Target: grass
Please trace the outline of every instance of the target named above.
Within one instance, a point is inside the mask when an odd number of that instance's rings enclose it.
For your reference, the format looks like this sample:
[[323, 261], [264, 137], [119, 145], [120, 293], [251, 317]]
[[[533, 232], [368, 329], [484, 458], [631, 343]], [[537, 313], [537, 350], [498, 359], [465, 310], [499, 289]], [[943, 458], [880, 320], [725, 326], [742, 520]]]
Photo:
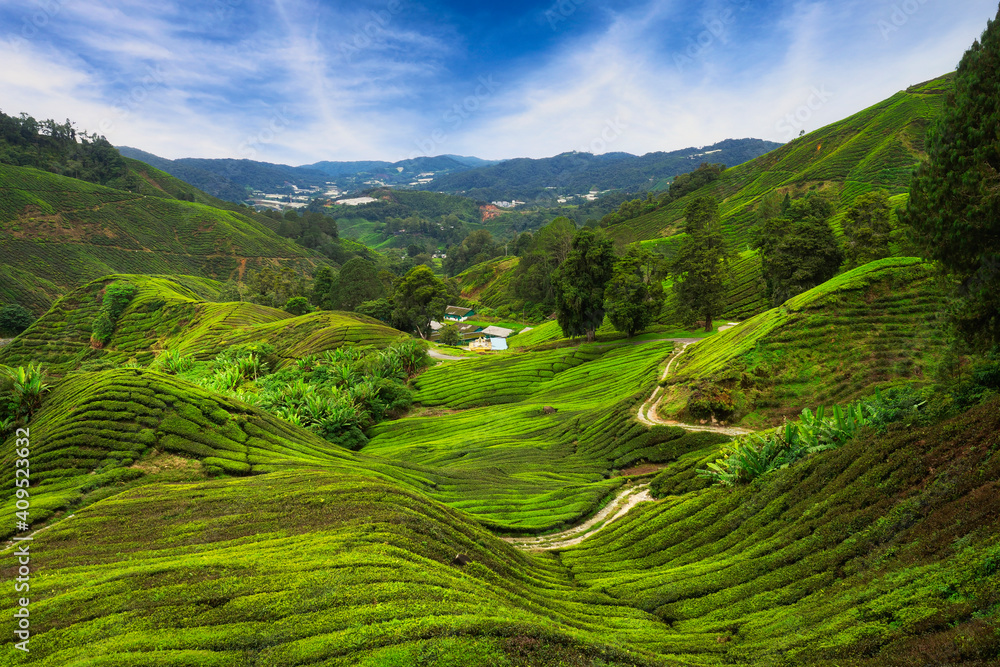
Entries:
[[5, 302], [24, 303], [39, 313], [44, 312], [56, 297], [90, 280], [112, 273], [161, 274], [184, 274], [223, 280], [242, 274], [246, 268], [282, 265], [305, 271], [324, 261], [320, 256], [278, 236], [265, 225], [263, 218], [245, 209], [219, 202], [201, 193], [201, 202], [180, 201], [169, 191], [185, 189], [161, 171], [138, 181], [137, 192], [108, 188], [34, 169], [0, 165], [0, 185], [4, 193], [0, 203], [0, 265], [15, 267], [4, 271], [5, 283], [0, 294]]
[[[204, 298], [218, 292], [216, 284], [190, 277], [111, 275], [91, 282], [67, 295], [17, 339], [0, 350], [0, 364], [20, 365], [34, 359], [41, 362], [54, 372], [66, 372], [87, 364], [107, 367], [134, 359], [147, 366], [159, 354], [169, 351], [201, 360], [212, 359], [226, 348], [254, 343], [267, 343], [277, 346], [282, 366], [296, 359], [346, 345], [372, 345], [382, 348], [406, 337], [402, 334], [372, 319], [357, 314], [325, 311], [295, 317], [284, 311], [243, 302], [213, 303]], [[90, 346], [91, 325], [100, 307], [102, 290], [117, 279], [137, 284], [138, 292], [119, 319], [112, 338], [102, 351]]]
[[684, 415], [695, 391], [732, 406], [735, 418], [757, 426], [772, 425], [809, 407], [847, 403], [879, 387], [903, 381], [927, 381], [934, 365], [945, 348], [939, 316], [945, 305], [931, 266], [913, 258], [890, 258], [859, 267], [756, 317], [690, 348], [681, 358], [667, 383], [671, 386], [662, 408], [665, 415]]

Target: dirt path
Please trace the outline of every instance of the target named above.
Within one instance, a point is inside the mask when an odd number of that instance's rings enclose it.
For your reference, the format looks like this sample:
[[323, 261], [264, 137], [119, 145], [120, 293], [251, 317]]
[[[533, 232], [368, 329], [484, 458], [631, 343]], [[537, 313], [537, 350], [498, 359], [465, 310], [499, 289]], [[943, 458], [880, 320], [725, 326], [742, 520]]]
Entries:
[[428, 356], [434, 359], [439, 360], [449, 360], [460, 361], [476, 357], [467, 357], [447, 355], [432, 349], [428, 351]]
[[0, 338], [0, 348], [1, 348], [12, 342], [15, 339], [11, 338]]
[[[665, 395], [664, 388], [658, 385], [650, 398], [640, 406], [637, 417], [640, 422], [648, 426], [660, 425], [669, 426], [677, 426], [691, 432], [707, 432], [718, 433], [731, 436], [749, 435], [752, 431], [734, 427], [726, 427], [703, 425], [690, 425], [661, 419], [658, 415], [659, 406]], [[672, 355], [660, 379], [660, 383], [667, 379], [674, 364], [677, 360], [688, 348], [704, 339], [681, 341], [681, 348]], [[718, 328], [719, 332], [730, 329], [740, 324], [738, 323], [729, 323]]]
[[643, 484], [638, 486], [628, 487], [622, 490], [611, 503], [586, 522], [562, 532], [538, 537], [514, 538], [502, 538], [507, 542], [519, 548], [530, 551], [548, 551], [572, 546], [580, 543], [603, 527], [620, 519], [641, 502], [655, 502], [648, 490], [649, 484]]
[[[22, 537], [32, 538], [38, 534], [74, 517], [76, 514], [71, 514], [60, 519], [33, 532], [28, 535]], [[0, 549], [0, 553], [4, 553], [17, 545], [19, 542], [12, 539], [7, 541], [3, 548]]]

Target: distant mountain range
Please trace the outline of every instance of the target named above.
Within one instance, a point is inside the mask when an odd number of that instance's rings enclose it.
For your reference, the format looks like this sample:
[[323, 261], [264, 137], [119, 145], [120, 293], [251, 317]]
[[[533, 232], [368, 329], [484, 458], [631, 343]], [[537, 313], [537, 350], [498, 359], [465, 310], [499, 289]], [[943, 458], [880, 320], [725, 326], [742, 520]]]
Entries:
[[292, 184], [302, 189], [334, 182], [342, 191], [356, 191], [385, 186], [412, 186], [425, 174], [439, 176], [495, 164], [496, 162], [473, 157], [447, 155], [410, 159], [397, 162], [373, 161], [336, 162], [325, 161], [296, 167], [242, 159], [208, 159], [188, 158], [169, 160], [133, 147], [117, 147], [122, 155], [143, 161], [221, 199], [236, 202], [246, 201], [253, 190], [280, 192], [290, 190]]
[[664, 190], [674, 176], [692, 171], [702, 162], [721, 163], [731, 167], [749, 161], [780, 147], [783, 144], [755, 139], [730, 139], [700, 149], [692, 147], [670, 152], [655, 152], [640, 156], [624, 153], [591, 154], [574, 152], [543, 159], [513, 159], [494, 165], [439, 177], [420, 188], [455, 194], [461, 194], [477, 200], [517, 200], [528, 201], [553, 199], [561, 195], [583, 194], [593, 190], [618, 190], [639, 193], [649, 190]]
[[122, 155], [143, 161], [221, 199], [236, 202], [247, 201], [252, 190], [279, 192], [334, 183], [344, 192], [357, 192], [385, 186], [410, 188], [459, 194], [481, 201], [554, 199], [562, 195], [585, 194], [592, 189], [636, 192], [664, 189], [674, 176], [691, 171], [704, 161], [734, 166], [755, 158], [776, 148], [782, 144], [755, 139], [729, 139], [709, 147], [650, 153], [642, 156], [625, 153], [592, 154], [575, 152], [544, 159], [521, 158], [501, 161], [454, 155], [415, 158], [392, 163], [383, 161], [321, 162], [296, 167], [248, 160], [187, 158], [170, 160], [131, 147], [118, 147]]

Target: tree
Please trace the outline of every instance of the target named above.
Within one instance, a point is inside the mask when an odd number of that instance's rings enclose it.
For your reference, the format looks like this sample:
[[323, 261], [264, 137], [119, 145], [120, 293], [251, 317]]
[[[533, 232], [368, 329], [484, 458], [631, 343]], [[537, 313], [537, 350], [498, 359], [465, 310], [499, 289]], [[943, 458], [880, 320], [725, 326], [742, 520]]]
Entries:
[[327, 266], [321, 266], [317, 270], [313, 277], [313, 288], [310, 300], [313, 304], [323, 309], [332, 309], [330, 302], [330, 298], [335, 278], [331, 269]]
[[299, 316], [304, 315], [311, 311], [308, 300], [305, 297], [299, 296], [290, 298], [284, 305], [283, 310], [293, 315]]
[[721, 230], [721, 220], [717, 201], [711, 196], [694, 199], [685, 209], [685, 231], [687, 236], [680, 248], [672, 266], [672, 270], [679, 311], [684, 321], [705, 320], [705, 331], [712, 331], [714, 317], [722, 313], [726, 305], [726, 283], [728, 279], [729, 265], [726, 247]]
[[29, 327], [36, 319], [33, 313], [26, 308], [18, 304], [10, 304], [0, 308], [0, 334], [17, 336]]
[[605, 236], [604, 231], [586, 227], [576, 232], [566, 258], [553, 273], [552, 277], [558, 322], [564, 335], [573, 337], [586, 334], [588, 342], [594, 341], [596, 329], [602, 324], [604, 317], [605, 288], [612, 275], [615, 258], [613, 242]]
[[662, 283], [663, 271], [662, 260], [659, 256], [635, 243], [627, 249], [626, 254], [615, 263], [613, 273], [605, 291], [605, 307], [610, 321], [617, 331], [625, 332], [629, 338], [648, 327], [662, 309], [663, 293]]
[[889, 244], [893, 228], [891, 221], [892, 211], [887, 193], [882, 190], [864, 194], [859, 197], [848, 211], [842, 226], [846, 238], [845, 253], [849, 266], [855, 267], [890, 256]]
[[929, 129], [926, 142], [928, 158], [918, 169], [912, 182], [910, 199], [904, 219], [929, 258], [934, 260], [955, 279], [956, 289], [951, 318], [960, 336], [975, 350], [987, 349], [1000, 343], [1000, 135], [997, 130], [1000, 124], [1000, 17], [1000, 12], [963, 57], [955, 75], [954, 91], [949, 94], [945, 110]]
[[459, 345], [461, 342], [461, 335], [457, 326], [451, 323], [443, 326], [440, 332], [440, 337], [439, 339], [442, 344], [452, 346]]
[[833, 206], [827, 199], [811, 192], [807, 197], [790, 201], [782, 217], [763, 220], [758, 229], [756, 248], [760, 251], [768, 296], [775, 306], [832, 278], [837, 272], [843, 260], [843, 253], [838, 245], [828, 222], [833, 212]]
[[566, 217], [558, 217], [531, 236], [531, 245], [522, 255], [508, 287], [511, 296], [529, 303], [550, 305], [554, 304], [555, 294], [551, 279], [552, 273], [566, 258], [572, 246], [576, 225]]
[[332, 288], [335, 293], [331, 300], [335, 308], [346, 310], [353, 310], [363, 302], [377, 300], [385, 295], [382, 284], [378, 276], [378, 272], [374, 264], [359, 257], [355, 257], [346, 262], [341, 269]]
[[395, 306], [393, 313], [393, 321], [408, 321], [421, 338], [426, 338], [430, 331], [430, 320], [442, 320], [447, 306], [448, 293], [443, 282], [435, 276], [428, 267], [421, 265], [412, 269], [398, 282], [393, 298]]

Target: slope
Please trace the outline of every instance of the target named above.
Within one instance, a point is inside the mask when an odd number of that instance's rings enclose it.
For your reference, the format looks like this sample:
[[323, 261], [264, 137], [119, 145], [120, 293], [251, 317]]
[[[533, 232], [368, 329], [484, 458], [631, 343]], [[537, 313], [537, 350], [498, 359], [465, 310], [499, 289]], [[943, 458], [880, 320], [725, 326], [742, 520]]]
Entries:
[[942, 328], [946, 301], [931, 265], [916, 258], [891, 258], [870, 263], [844, 274], [724, 332], [691, 346], [679, 361], [671, 378], [666, 381], [666, 396], [661, 404], [661, 416], [685, 419], [713, 419], [765, 426], [819, 405], [843, 404], [874, 391], [874, 387], [903, 382], [928, 382], [934, 366], [947, 347]]
[[798, 197], [810, 191], [822, 191], [832, 196], [839, 210], [831, 223], [839, 236], [841, 215], [858, 196], [875, 189], [884, 189], [897, 197], [893, 202], [896, 207], [904, 203], [913, 169], [924, 155], [924, 133], [930, 121], [939, 114], [952, 83], [952, 76], [948, 75], [904, 91], [851, 117], [818, 130], [747, 163], [727, 169], [719, 180], [646, 215], [611, 226], [608, 231], [620, 244], [642, 241], [671, 255], [683, 236], [679, 234], [685, 206], [696, 197], [712, 196], [719, 200], [724, 232], [730, 247], [737, 255], [728, 298], [729, 306], [723, 317], [741, 318], [763, 311], [768, 307], [763, 291], [759, 260], [751, 249], [756, 211], [762, 197], [770, 193]]
[[42, 313], [55, 296], [91, 279], [110, 273], [176, 273], [224, 279], [241, 274], [247, 268], [280, 264], [304, 270], [326, 260], [318, 255], [280, 237], [263, 225], [253, 213], [219, 209], [210, 205], [173, 199], [167, 190], [178, 185], [176, 181], [142, 180], [154, 196], [103, 187], [33, 169], [0, 165], [0, 181], [4, 193], [0, 200], [0, 260], [4, 277], [1, 298], [26, 305]]
[[634, 192], [650, 190], [650, 182], [664, 181], [693, 169], [702, 161], [719, 162], [732, 165], [743, 163], [777, 147], [777, 143], [753, 139], [729, 139], [701, 149], [687, 148], [670, 152], [659, 152], [636, 156], [625, 153], [608, 153], [599, 155], [583, 152], [574, 152], [543, 159], [518, 158], [498, 164], [440, 177], [422, 187], [432, 190], [464, 195], [486, 201], [552, 199], [561, 194], [584, 194], [596, 186], [599, 190], [622, 189]]
[[[406, 337], [402, 333], [370, 318], [352, 313], [322, 311], [296, 317], [284, 311], [244, 302], [216, 303], [207, 301], [218, 293], [212, 282], [192, 277], [124, 275], [111, 275], [92, 281], [59, 300], [50, 311], [12, 342], [0, 350], [0, 363], [13, 366], [34, 362], [45, 364], [51, 373], [78, 369], [82, 363], [121, 364], [133, 359], [147, 365], [160, 351], [169, 350], [201, 359], [211, 359], [229, 346], [259, 343], [275, 345], [282, 363], [345, 345], [372, 345], [383, 347]], [[117, 323], [113, 337], [102, 350], [91, 345], [92, 325], [100, 309], [105, 287], [115, 281], [129, 282], [139, 288]]]

